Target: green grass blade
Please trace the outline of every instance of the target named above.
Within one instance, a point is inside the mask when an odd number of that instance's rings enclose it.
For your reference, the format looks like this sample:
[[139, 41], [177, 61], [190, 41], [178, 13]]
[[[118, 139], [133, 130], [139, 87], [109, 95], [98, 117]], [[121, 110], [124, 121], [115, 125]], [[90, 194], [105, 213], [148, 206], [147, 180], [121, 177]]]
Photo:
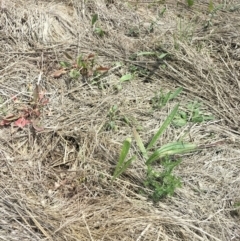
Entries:
[[80, 67], [84, 67], [82, 66], [83, 62], [83, 58], [82, 55], [80, 55], [77, 60], [77, 66]]
[[166, 57], [168, 54], [169, 53], [163, 53], [157, 56], [159, 58], [157, 59], [162, 59]]
[[154, 52], [140, 52], [136, 54], [138, 55], [136, 56], [152, 56], [157, 54]]
[[174, 143], [169, 143], [163, 146], [159, 149], [154, 152], [149, 158], [146, 163], [146, 165], [149, 165], [160, 158], [177, 154], [181, 154], [190, 152], [195, 151], [197, 150], [197, 146], [196, 144], [188, 143], [176, 142], [172, 142]]
[[145, 159], [148, 159], [147, 151], [146, 148], [145, 148], [141, 138], [140, 137], [138, 133], [134, 127], [133, 130], [134, 137], [140, 150], [142, 154]]
[[189, 7], [193, 6], [194, 4], [194, 0], [186, 0], [187, 3]]
[[123, 166], [113, 175], [112, 180], [112, 181], [119, 177], [120, 175], [126, 171], [126, 170], [136, 158], [136, 156], [132, 156], [134, 157], [131, 157], [128, 161], [124, 162]]
[[165, 106], [171, 98], [171, 92], [169, 92], [163, 97], [162, 106]]
[[184, 87], [180, 87], [176, 89], [175, 92], [170, 95], [169, 100], [171, 100], [175, 98], [182, 92], [183, 88]]
[[92, 26], [95, 24], [98, 19], [98, 14], [94, 14], [92, 17]]
[[179, 105], [176, 105], [174, 109], [171, 112], [168, 117], [164, 122], [158, 131], [154, 136], [151, 141], [147, 147], [147, 151], [148, 150], [153, 147], [161, 135], [167, 128], [170, 124], [177, 112], [179, 107]]
[[119, 171], [123, 166], [124, 161], [126, 158], [130, 149], [131, 143], [131, 138], [126, 138], [128, 139], [124, 140], [121, 152], [119, 158], [118, 162], [113, 175], [113, 178], [117, 178], [115, 177]]

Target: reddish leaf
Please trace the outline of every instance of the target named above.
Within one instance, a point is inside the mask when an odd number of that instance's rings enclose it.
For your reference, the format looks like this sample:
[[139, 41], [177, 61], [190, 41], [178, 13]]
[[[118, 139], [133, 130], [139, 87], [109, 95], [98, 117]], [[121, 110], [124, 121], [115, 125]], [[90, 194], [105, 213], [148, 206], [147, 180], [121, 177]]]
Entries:
[[0, 126], [4, 126], [9, 125], [14, 121], [19, 118], [17, 117], [16, 116], [12, 114], [8, 114], [0, 123]]
[[99, 71], [107, 71], [111, 68], [107, 67], [99, 66], [96, 70]]
[[93, 54], [89, 54], [86, 59], [90, 59], [95, 57], [95, 55]]
[[27, 121], [24, 117], [20, 117], [17, 121], [14, 122], [14, 125], [18, 127], [22, 128], [26, 125], [32, 122], [28, 120]]
[[49, 99], [42, 99], [41, 101], [42, 105], [47, 105], [45, 104], [49, 103]]
[[0, 122], [0, 126], [4, 126], [12, 124], [10, 123], [12, 122], [4, 119]]
[[15, 95], [10, 98], [15, 102], [18, 100], [17, 97], [17, 95]]
[[51, 76], [55, 78], [59, 78], [60, 77], [64, 74], [68, 72], [66, 70], [62, 68], [62, 69], [55, 71]]

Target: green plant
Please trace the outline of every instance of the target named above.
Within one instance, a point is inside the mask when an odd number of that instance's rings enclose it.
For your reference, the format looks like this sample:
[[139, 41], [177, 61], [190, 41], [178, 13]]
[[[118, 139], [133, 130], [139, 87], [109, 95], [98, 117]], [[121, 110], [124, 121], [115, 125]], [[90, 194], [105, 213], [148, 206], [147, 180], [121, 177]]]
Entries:
[[142, 67], [134, 65], [129, 65], [129, 68], [128, 68], [131, 73], [133, 73], [134, 76], [143, 77], [145, 77], [149, 75], [150, 73], [150, 71]]
[[120, 83], [126, 82], [132, 80], [134, 77], [134, 75], [130, 73], [123, 75], [120, 79]]
[[112, 107], [110, 108], [108, 113], [107, 116], [109, 119], [106, 123], [105, 126], [105, 130], [109, 131], [110, 130], [115, 130], [117, 129], [116, 122], [116, 121], [118, 117], [117, 115], [119, 111], [118, 110], [118, 106], [116, 105], [112, 105], [114, 106], [110, 106]]
[[98, 36], [103, 37], [106, 33], [102, 28], [98, 26], [97, 28], [96, 23], [98, 20], [98, 14], [94, 14], [92, 17], [92, 21], [91, 21], [94, 33], [96, 33]]
[[185, 111], [178, 111], [178, 112], [173, 121], [173, 124], [178, 127], [179, 127], [183, 126], [187, 124], [187, 122], [200, 123], [206, 121], [213, 120], [214, 118], [214, 116], [209, 114], [205, 114], [201, 107], [202, 107], [200, 102], [195, 101], [193, 102], [188, 104], [187, 106], [187, 110]]
[[[188, 153], [194, 151], [198, 149], [197, 145], [189, 143], [177, 142], [172, 142], [168, 143], [157, 149], [155, 146], [157, 142], [162, 134], [167, 128], [171, 123], [178, 110], [179, 106], [180, 105], [176, 105], [162, 125], [150, 141], [148, 145], [145, 146], [137, 131], [133, 128], [133, 133], [139, 149], [145, 161], [147, 169], [147, 173], [146, 178], [144, 182], [144, 186], [152, 190], [152, 194], [150, 196], [155, 202], [169, 195], [173, 195], [176, 188], [181, 186], [180, 180], [172, 174], [174, 168], [179, 165], [180, 161], [173, 162], [170, 157], [176, 154]], [[129, 151], [131, 142], [129, 140], [125, 140], [122, 151], [120, 155], [119, 161], [114, 173], [113, 178], [114, 179], [124, 172], [131, 163], [135, 157], [130, 158], [128, 161], [124, 162]], [[155, 171], [153, 167], [157, 161], [161, 161], [160, 164], [162, 164], [163, 172]]]
[[129, 28], [127, 33], [126, 34], [127, 36], [132, 37], [139, 37], [140, 33], [140, 32], [139, 28], [134, 26], [135, 27], [131, 27]]
[[154, 191], [150, 194], [150, 196], [154, 202], [156, 202], [160, 200], [160, 199], [170, 195], [170, 196], [173, 195], [176, 188], [181, 187], [181, 180], [172, 174], [173, 169], [181, 163], [180, 159], [177, 161], [173, 161], [166, 157], [164, 161], [162, 161], [163, 171], [159, 172], [154, 170], [150, 164], [147, 168], [147, 175], [146, 179], [144, 183], [145, 187], [146, 187], [150, 189]]
[[134, 122], [133, 123], [137, 121], [132, 117], [130, 116], [120, 115], [120, 113], [117, 105], [112, 105], [109, 110], [107, 115], [108, 119], [105, 124], [104, 127], [105, 130], [108, 131], [112, 130], [115, 131], [118, 129], [117, 122], [126, 124], [130, 126], [133, 125], [130, 123]]
[[16, 113], [7, 114], [2, 120], [1, 119], [0, 126], [8, 126], [12, 123], [14, 124], [13, 125], [19, 128], [22, 128], [29, 124], [37, 131], [41, 131], [45, 128], [43, 128], [39, 126], [39, 122], [40, 116], [44, 107], [49, 101], [45, 96], [45, 91], [41, 89], [40, 88], [38, 84], [37, 83], [35, 87], [32, 91], [32, 95], [30, 99], [24, 104], [23, 102], [18, 100], [17, 96], [13, 97], [12, 100], [16, 103], [14, 104], [19, 105], [14, 112]]
[[[184, 19], [180, 18], [179, 17], [178, 26], [178, 31], [177, 35], [174, 36], [174, 40], [177, 42], [178, 40], [183, 41], [187, 41], [189, 43], [191, 42], [197, 25], [192, 22], [185, 21]], [[179, 49], [179, 46], [175, 48], [178, 49]], [[179, 45], [179, 43], [177, 43], [175, 44]]]
[[221, 4], [215, 7], [214, 6], [213, 2], [211, 0], [209, 3], [209, 18], [205, 21], [204, 28], [204, 29], [208, 29], [211, 25], [212, 27], [212, 21], [213, 19], [216, 15], [217, 11], [221, 10], [222, 8], [223, 10], [224, 4]]
[[[195, 144], [179, 142], [170, 142], [155, 150], [155, 146], [157, 142], [162, 134], [167, 128], [171, 123], [178, 110], [179, 106], [177, 105], [171, 112], [167, 118], [157, 132], [152, 138], [148, 145], [145, 147], [142, 140], [136, 130], [133, 130], [135, 139], [145, 161], [147, 168], [147, 173], [146, 180], [144, 183], [146, 187], [150, 188], [154, 192], [150, 197], [154, 200], [152, 201], [157, 201], [162, 198], [173, 194], [175, 189], [181, 185], [179, 179], [172, 175], [173, 169], [181, 162], [171, 162], [170, 156], [177, 154], [188, 153], [194, 151], [196, 151], [197, 147]], [[159, 160], [160, 160], [165, 170], [161, 173], [154, 171], [153, 167], [154, 163]]]
[[[52, 77], [57, 78], [58, 78], [67, 73], [69, 73], [69, 77], [72, 79], [77, 79], [81, 76], [85, 79], [90, 78], [88, 77], [93, 76], [95, 80], [96, 79], [102, 74], [106, 73], [109, 69], [108, 67], [104, 67], [96, 64], [96, 58], [95, 54], [90, 54], [86, 56], [80, 55], [76, 60], [71, 63], [67, 61], [61, 61], [60, 63], [61, 69], [60, 69], [56, 71], [52, 74]], [[64, 54], [67, 58], [72, 60], [73, 58], [66, 53]]]
[[150, 57], [154, 57], [159, 60], [161, 60], [165, 58], [168, 54], [168, 53], [163, 52], [159, 52], [155, 51], [157, 52], [140, 52], [136, 54], [137, 57], [141, 56]]
[[161, 90], [157, 93], [155, 95], [151, 100], [150, 102], [152, 105], [153, 109], [159, 109], [165, 106], [169, 101], [174, 99], [175, 98], [182, 92], [183, 88], [182, 87], [178, 87], [174, 92], [170, 91], [167, 93], [166, 94]]
[[118, 162], [115, 169], [112, 179], [112, 182], [117, 178], [124, 172], [126, 171], [126, 170], [136, 158], [135, 156], [131, 157], [130, 159], [126, 160], [131, 146], [131, 138], [126, 138], [128, 139], [124, 140], [120, 156], [119, 157]]
[[193, 6], [194, 2], [194, 0], [186, 0], [186, 2], [189, 7]]

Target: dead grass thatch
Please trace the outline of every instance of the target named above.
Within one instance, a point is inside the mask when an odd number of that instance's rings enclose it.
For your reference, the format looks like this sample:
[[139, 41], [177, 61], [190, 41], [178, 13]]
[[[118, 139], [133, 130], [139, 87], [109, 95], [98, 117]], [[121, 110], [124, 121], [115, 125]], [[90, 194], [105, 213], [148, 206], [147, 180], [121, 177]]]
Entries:
[[[240, 151], [240, 108], [240, 73], [239, 1], [215, 1], [215, 14], [209, 15], [209, 1], [197, 1], [191, 9], [183, 3], [169, 0], [165, 3], [120, 1], [66, 1], [0, 0], [0, 106], [1, 120], [8, 115], [17, 116], [20, 110], [30, 110], [33, 90], [37, 83], [49, 102], [42, 107], [40, 116], [34, 111], [32, 115], [38, 116], [35, 129], [30, 124], [21, 129], [13, 125], [1, 126], [0, 134], [0, 240], [112, 240], [187, 240], [236, 241], [240, 239], [239, 193]], [[190, 124], [183, 128], [169, 128], [160, 141], [159, 145], [174, 141], [184, 136], [185, 140], [201, 145], [216, 143], [211, 148], [182, 157], [182, 163], [174, 173], [182, 179], [183, 186], [177, 190], [175, 195], [154, 204], [146, 197], [140, 194], [146, 172], [143, 158], [138, 154], [137, 159], [121, 178], [111, 185], [111, 177], [120, 152], [123, 140], [132, 134], [132, 128], [136, 127], [145, 142], [155, 133], [177, 101], [183, 110], [188, 102], [196, 100], [202, 101], [205, 111], [214, 115], [216, 120], [198, 124]], [[71, 81], [67, 74], [55, 79], [52, 74], [59, 69], [59, 61], [66, 61], [69, 54], [75, 60], [81, 53], [85, 56], [91, 53], [96, 54], [97, 65], [110, 67], [109, 71], [93, 84], [88, 80]], [[157, 90], [174, 90], [177, 86], [183, 86], [184, 90], [182, 95], [162, 109], [152, 111], [151, 100]], [[169, 54], [163, 61], [135, 55], [142, 51], [158, 51]], [[133, 80], [123, 83], [121, 91], [115, 91], [121, 76], [129, 72], [131, 68], [140, 73]], [[97, 24], [106, 32], [103, 38], [94, 33], [91, 18], [97, 12], [99, 17]], [[109, 111], [114, 104], [118, 107], [114, 117], [115, 127], [111, 129]], [[136, 153], [136, 146], [134, 142], [132, 153]], [[165, 6], [165, 14], [160, 14]], [[154, 30], [150, 28], [154, 22]]]

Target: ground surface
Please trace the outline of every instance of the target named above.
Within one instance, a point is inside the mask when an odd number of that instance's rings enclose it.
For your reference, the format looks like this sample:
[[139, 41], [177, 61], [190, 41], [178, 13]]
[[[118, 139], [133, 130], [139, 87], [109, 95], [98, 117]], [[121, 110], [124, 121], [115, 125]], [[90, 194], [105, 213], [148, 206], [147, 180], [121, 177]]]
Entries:
[[[110, 240], [165, 240], [178, 241], [209, 240], [213, 241], [240, 240], [240, 218], [239, 214], [240, 190], [240, 37], [240, 1], [213, 1], [213, 6], [207, 1], [198, 1], [190, 8], [182, 1], [173, 0], [144, 2], [110, 1], [68, 1], [0, 0], [0, 110], [1, 118], [0, 141], [0, 240], [68, 240]], [[155, 203], [146, 195], [152, 191], [144, 187], [146, 172], [145, 160], [139, 152], [133, 136], [133, 128], [137, 129], [144, 143], [148, 142], [178, 102], [180, 111], [188, 113], [187, 122], [181, 127], [170, 125], [158, 142], [156, 148], [167, 143], [180, 140], [202, 146], [201, 150], [190, 154], [181, 155], [182, 163], [174, 170], [174, 174], [182, 180], [182, 187], [177, 189], [174, 195]], [[111, 185], [111, 178], [119, 156], [123, 142], [128, 136], [133, 139], [130, 155], [137, 155], [136, 161]], [[160, 107], [153, 98], [159, 92], [175, 91], [179, 86], [184, 89], [175, 99]], [[194, 101], [201, 103], [202, 115], [215, 118], [197, 123], [193, 122], [187, 106]], [[76, 60], [80, 55], [90, 59], [82, 61], [90, 66], [86, 69], [81, 66], [79, 78], [69, 78], [69, 70], [73, 76]], [[60, 67], [60, 61], [69, 61], [71, 66], [64, 69]], [[92, 17], [98, 13], [98, 19], [92, 26]], [[156, 56], [150, 56], [143, 52], [154, 52]], [[93, 71], [98, 69], [98, 76], [93, 76]], [[130, 79], [120, 83], [123, 76]], [[90, 67], [91, 58], [96, 62]], [[146, 189], [142, 195], [140, 189]]]

